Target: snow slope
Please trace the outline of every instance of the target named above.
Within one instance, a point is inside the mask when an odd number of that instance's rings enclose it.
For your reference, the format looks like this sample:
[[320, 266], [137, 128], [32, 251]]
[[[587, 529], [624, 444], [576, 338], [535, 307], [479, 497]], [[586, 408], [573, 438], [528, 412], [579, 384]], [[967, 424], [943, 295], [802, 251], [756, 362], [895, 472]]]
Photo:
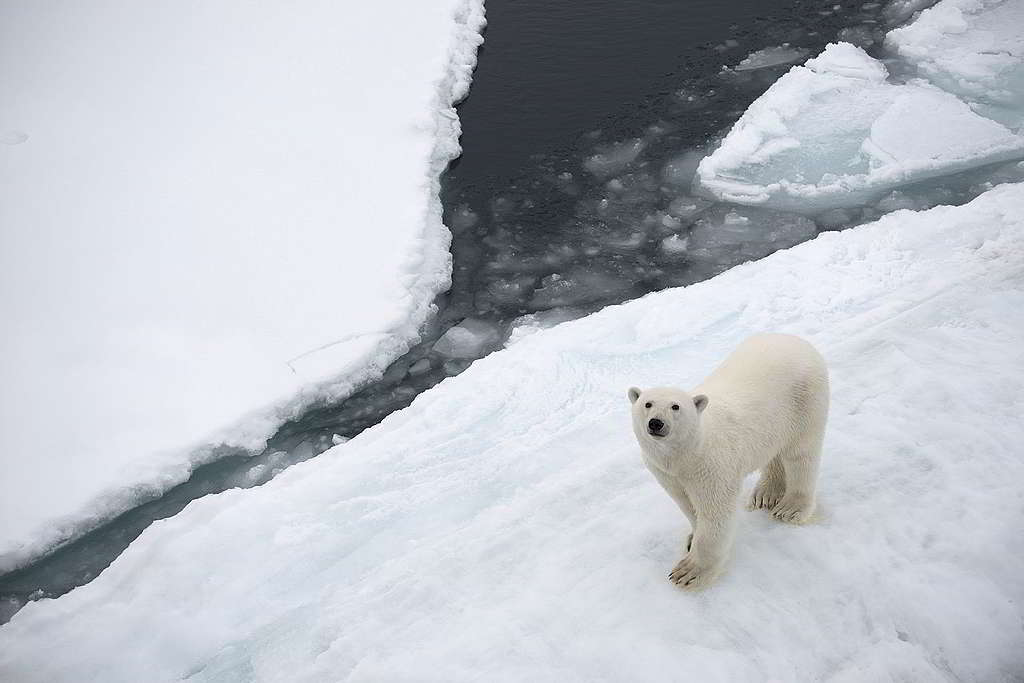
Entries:
[[[722, 200], [808, 212], [872, 203], [894, 187], [997, 162], [1024, 157], [1024, 64], [1024, 0], [943, 0], [905, 27], [891, 31], [884, 42], [895, 56], [888, 64], [900, 77], [894, 80], [885, 65], [849, 43], [831, 44], [816, 58], [791, 69], [750, 106], [713, 153], [700, 161], [695, 184], [705, 193]], [[908, 72], [925, 78], [906, 78]]]
[[256, 449], [278, 424], [319, 395], [343, 395], [406, 349], [450, 276], [449, 234], [441, 223], [437, 176], [458, 150], [459, 125], [452, 106], [467, 90], [483, 23], [482, 0], [390, 1], [358, 4], [317, 1], [297, 7], [287, 2], [48, 1], [4, 4], [0, 17], [0, 251], [1, 378], [0, 573], [149, 495], [184, 479], [218, 441]]
[[[689, 287], [665, 291], [524, 338], [420, 396], [411, 406], [321, 457], [292, 468], [265, 486], [198, 499], [176, 517], [154, 524], [95, 581], [56, 600], [32, 602], [0, 629], [0, 679], [26, 681], [234, 681], [579, 680], [1010, 681], [1024, 669], [1020, 624], [1024, 613], [1024, 499], [1021, 494], [1024, 386], [1024, 185], [1003, 185], [964, 206], [895, 212], [874, 223], [819, 238]], [[831, 366], [833, 401], [821, 478], [821, 514], [806, 527], [783, 526], [762, 513], [742, 512], [732, 566], [718, 585], [694, 595], [672, 587], [665, 575], [678, 559], [687, 522], [643, 467], [630, 429], [625, 387], [661, 383], [692, 385], [744, 337], [761, 329], [803, 334], [820, 348]]]

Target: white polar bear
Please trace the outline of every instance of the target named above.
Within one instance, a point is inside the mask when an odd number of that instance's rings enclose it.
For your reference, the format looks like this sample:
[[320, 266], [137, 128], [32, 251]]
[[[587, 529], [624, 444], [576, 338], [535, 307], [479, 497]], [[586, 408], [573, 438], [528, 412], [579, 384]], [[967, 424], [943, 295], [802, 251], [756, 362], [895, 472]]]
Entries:
[[767, 508], [780, 520], [803, 524], [812, 516], [815, 504], [815, 486], [829, 402], [828, 375], [823, 357], [807, 342], [793, 335], [761, 334], [748, 338], [690, 394], [676, 388], [629, 389], [633, 427], [646, 465], [688, 518], [692, 528], [685, 555], [668, 576], [675, 583], [692, 589], [708, 585], [723, 571], [730, 550], [739, 495], [744, 477], [755, 469], [762, 471], [750, 501], [750, 508]]

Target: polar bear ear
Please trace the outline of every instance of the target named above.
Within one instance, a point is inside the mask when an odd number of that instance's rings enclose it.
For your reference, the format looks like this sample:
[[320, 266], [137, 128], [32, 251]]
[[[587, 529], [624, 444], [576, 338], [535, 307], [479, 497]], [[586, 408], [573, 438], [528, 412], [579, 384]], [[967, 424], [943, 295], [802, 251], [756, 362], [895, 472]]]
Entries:
[[636, 387], [632, 387], [628, 389], [628, 397], [631, 403], [636, 402], [639, 397], [641, 393], [640, 389]]
[[708, 404], [709, 400], [707, 396], [702, 394], [700, 394], [693, 397], [694, 404], [696, 409], [699, 414], [705, 409]]

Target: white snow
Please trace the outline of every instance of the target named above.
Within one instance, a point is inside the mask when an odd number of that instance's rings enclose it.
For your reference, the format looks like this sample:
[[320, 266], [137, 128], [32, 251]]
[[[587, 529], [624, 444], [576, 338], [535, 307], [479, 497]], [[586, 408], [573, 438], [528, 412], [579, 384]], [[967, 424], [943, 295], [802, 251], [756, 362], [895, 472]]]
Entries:
[[721, 200], [811, 212], [865, 204], [896, 186], [987, 164], [1024, 156], [1024, 136], [977, 112], [954, 95], [925, 82], [889, 83], [886, 67], [859, 48], [845, 43], [830, 44], [819, 56], [789, 71], [751, 105], [712, 154], [700, 161], [696, 183], [701, 190]]
[[1024, 5], [1024, 0], [946, 0], [923, 12], [911, 25], [891, 31], [886, 38], [886, 45], [917, 68], [920, 73], [938, 86], [962, 96], [987, 115], [1018, 131], [1024, 123]]
[[314, 397], [345, 394], [407, 348], [449, 276], [448, 231], [441, 225], [438, 174], [459, 149], [453, 103], [466, 93], [483, 22], [482, 0], [390, 1], [372, 3], [158, 2], [56, 0], [51, 2], [4, 3], [0, 16], [0, 183], [0, 296], [3, 453], [0, 457], [0, 573], [186, 477], [208, 455], [202, 444], [222, 442], [256, 449], [275, 427]]
[[[663, 291], [527, 337], [419, 396], [412, 406], [328, 453], [292, 468], [263, 487], [195, 500], [179, 516], [154, 524], [96, 580], [56, 600], [32, 602], [0, 630], [0, 679], [24, 681], [424, 680], [979, 681], [1013, 680], [1024, 668], [1020, 626], [1024, 613], [1024, 508], [1021, 504], [1024, 379], [1024, 184], [999, 186], [964, 206], [892, 213], [875, 223], [831, 233], [690, 287]], [[688, 523], [644, 468], [630, 429], [625, 388], [663, 383], [693, 385], [745, 336], [761, 329], [803, 334], [821, 349], [832, 371], [833, 399], [820, 484], [821, 512], [804, 528], [779, 524], [763, 513], [743, 512], [730, 569], [717, 585], [699, 595], [681, 592], [665, 576], [679, 557]]]

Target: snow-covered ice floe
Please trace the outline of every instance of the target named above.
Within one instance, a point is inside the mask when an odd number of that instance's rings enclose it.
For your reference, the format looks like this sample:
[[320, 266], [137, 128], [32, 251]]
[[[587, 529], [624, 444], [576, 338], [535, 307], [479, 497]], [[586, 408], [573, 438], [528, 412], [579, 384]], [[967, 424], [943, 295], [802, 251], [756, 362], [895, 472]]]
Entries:
[[438, 174], [459, 151], [454, 103], [466, 94], [484, 19], [482, 0], [394, 1], [354, 4], [192, 3], [111, 1], [107, 2], [6, 3], [0, 24], [0, 311], [3, 320], [0, 482], [0, 574], [185, 477], [210, 454], [204, 443], [258, 448], [274, 428], [313, 399], [345, 396], [355, 385], [376, 375], [412, 343], [450, 273], [449, 234], [441, 222]]
[[1014, 20], [1024, 14], [1024, 0], [1007, 0], [1003, 3], [960, 0], [947, 0], [922, 13], [912, 25], [889, 33], [887, 44], [905, 59], [899, 63], [905, 69], [915, 67], [925, 77], [894, 82], [885, 65], [849, 43], [833, 43], [814, 59], [791, 69], [750, 106], [713, 153], [700, 162], [695, 183], [704, 192], [722, 200], [809, 212], [869, 203], [896, 186], [1024, 156], [1024, 135], [1019, 128], [1024, 114], [1024, 72], [1021, 68], [1021, 21]]
[[984, 114], [1017, 130], [1024, 124], [1024, 0], [946, 0], [922, 13], [911, 25], [891, 31], [886, 38], [886, 46], [915, 67], [919, 74], [938, 86], [960, 96]]
[[[155, 523], [96, 580], [58, 599], [30, 603], [0, 630], [0, 679], [24, 681], [255, 680], [698, 680], [703, 681], [776, 680], [1010, 680], [1024, 669], [1019, 627], [1024, 613], [1024, 510], [1021, 506], [1024, 380], [1024, 184], [998, 186], [964, 206], [893, 212], [875, 223], [823, 236], [692, 286], [660, 292], [521, 339], [418, 397], [413, 404], [325, 455], [292, 468], [261, 488], [198, 499], [174, 518]], [[665, 577], [679, 557], [688, 523], [643, 466], [631, 431], [625, 387], [695, 383], [747, 335], [760, 329], [792, 332], [809, 338], [829, 361], [833, 390], [816, 521], [804, 527], [786, 526], [759, 512], [741, 512], [734, 556], [721, 582], [702, 594], [683, 593]]]

